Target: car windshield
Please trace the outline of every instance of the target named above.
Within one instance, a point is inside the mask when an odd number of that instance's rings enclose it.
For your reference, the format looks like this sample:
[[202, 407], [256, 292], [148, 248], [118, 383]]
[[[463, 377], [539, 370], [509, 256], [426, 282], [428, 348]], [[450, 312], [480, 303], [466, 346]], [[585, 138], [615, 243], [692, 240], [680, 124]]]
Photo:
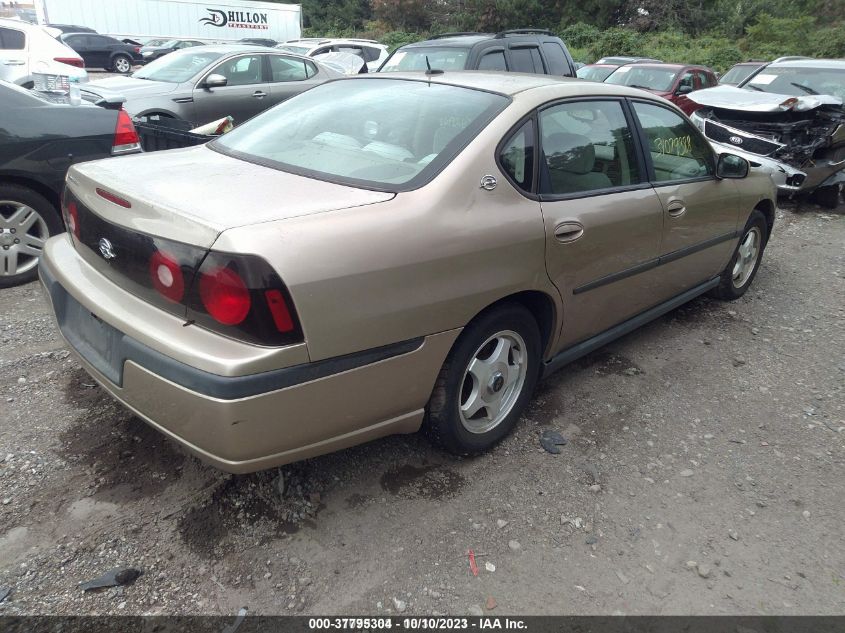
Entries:
[[660, 92], [668, 91], [671, 87], [678, 72], [674, 69], [663, 69], [638, 65], [636, 66], [622, 66], [615, 70], [605, 81], [607, 83], [649, 89]]
[[747, 78], [760, 67], [757, 65], [736, 65], [726, 72], [720, 79], [720, 83], [734, 85], [738, 84]]
[[576, 71], [577, 77], [583, 79], [600, 82], [603, 82], [616, 68], [612, 66], [584, 66]]
[[156, 39], [155, 39], [147, 41], [144, 45], [145, 46], [162, 46], [166, 42], [171, 41], [173, 40]]
[[465, 68], [469, 49], [460, 48], [416, 47], [396, 51], [385, 63], [380, 69], [380, 72], [427, 70], [427, 61], [432, 69], [447, 70], [461, 70]]
[[176, 39], [171, 39], [173, 40], [168, 40], [159, 45], [166, 48], [170, 48], [174, 47], [180, 43], [180, 40]]
[[307, 55], [311, 49], [309, 47], [290, 45], [285, 44], [277, 46], [276, 48], [287, 51], [297, 54], [303, 55]]
[[415, 188], [435, 175], [511, 101], [506, 96], [461, 87], [418, 81], [368, 78], [328, 82], [259, 115], [210, 144], [212, 148], [233, 156], [291, 172], [333, 182], [391, 191]]
[[182, 52], [176, 51], [149, 63], [141, 69], [132, 74], [133, 78], [172, 83], [180, 83], [190, 79], [208, 65], [221, 57], [224, 53], [209, 51], [200, 52], [188, 50]]
[[804, 66], [800, 67], [776, 68], [768, 67], [744, 83], [740, 87], [757, 91], [794, 96], [819, 95], [828, 95], [845, 99], [845, 63], [842, 68], [813, 68]]

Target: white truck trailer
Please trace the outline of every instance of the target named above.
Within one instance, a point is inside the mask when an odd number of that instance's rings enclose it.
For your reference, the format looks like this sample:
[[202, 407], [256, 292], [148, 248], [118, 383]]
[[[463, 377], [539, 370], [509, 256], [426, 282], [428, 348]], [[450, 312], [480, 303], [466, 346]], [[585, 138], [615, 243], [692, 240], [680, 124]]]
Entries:
[[150, 39], [167, 38], [194, 39], [210, 43], [232, 41], [247, 38], [273, 39], [280, 42], [299, 38], [301, 33], [301, 5], [247, 0], [225, 0], [214, 2], [202, 2], [188, 0], [34, 0], [39, 23], [65, 24], [89, 27], [102, 34], [144, 42]]

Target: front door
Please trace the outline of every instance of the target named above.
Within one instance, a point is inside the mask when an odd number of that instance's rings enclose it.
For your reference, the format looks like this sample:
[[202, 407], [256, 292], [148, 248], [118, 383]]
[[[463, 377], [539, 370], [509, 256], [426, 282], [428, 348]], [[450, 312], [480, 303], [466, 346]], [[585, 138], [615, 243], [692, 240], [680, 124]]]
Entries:
[[[201, 125], [228, 116], [233, 116], [236, 126], [269, 107], [269, 89], [264, 79], [263, 54], [246, 54], [230, 58], [219, 64], [203, 78], [194, 90], [194, 123]], [[227, 78], [227, 86], [206, 89], [203, 84], [205, 77], [211, 74], [221, 75]]]
[[561, 102], [541, 109], [538, 116], [540, 129], [539, 189], [546, 234], [546, 257], [548, 274], [560, 292], [564, 305], [564, 323], [559, 350], [607, 329], [658, 303], [661, 297], [659, 280], [656, 271], [663, 221], [660, 201], [651, 185], [636, 149], [630, 115], [622, 99], [587, 99]]
[[715, 178], [715, 155], [708, 142], [688, 120], [671, 109], [652, 102], [633, 101], [632, 106], [641, 127], [651, 181], [662, 205], [664, 217], [660, 253], [666, 291], [671, 296], [716, 276], [726, 264], [734, 248], [739, 214], [739, 190], [735, 180]]

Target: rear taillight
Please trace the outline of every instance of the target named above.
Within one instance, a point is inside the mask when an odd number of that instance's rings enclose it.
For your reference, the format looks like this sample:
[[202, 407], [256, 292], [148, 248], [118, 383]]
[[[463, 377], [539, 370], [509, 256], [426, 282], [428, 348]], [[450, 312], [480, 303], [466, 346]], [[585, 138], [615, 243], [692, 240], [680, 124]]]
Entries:
[[80, 58], [56, 57], [58, 58], [54, 58], [54, 61], [76, 67], [84, 69], [84, 61]]
[[184, 298], [185, 290], [185, 283], [182, 269], [175, 256], [159, 251], [155, 251], [150, 259], [149, 272], [152, 284], [156, 291], [167, 300], [173, 303], [181, 303]]
[[65, 223], [69, 232], [73, 234], [76, 238], [80, 238], [80, 230], [78, 210], [76, 203], [73, 201], [69, 201], [63, 207]]
[[139, 55], [141, 47], [139, 46], [135, 46], [134, 48], [134, 52]]
[[228, 268], [218, 268], [199, 274], [199, 292], [202, 303], [209, 315], [219, 323], [226, 326], [233, 326], [241, 324], [246, 318], [250, 311], [252, 303], [250, 293], [244, 281], [237, 272]]
[[127, 112], [121, 108], [118, 113], [112, 148], [112, 155], [138, 151], [140, 148], [140, 139], [133, 123]]

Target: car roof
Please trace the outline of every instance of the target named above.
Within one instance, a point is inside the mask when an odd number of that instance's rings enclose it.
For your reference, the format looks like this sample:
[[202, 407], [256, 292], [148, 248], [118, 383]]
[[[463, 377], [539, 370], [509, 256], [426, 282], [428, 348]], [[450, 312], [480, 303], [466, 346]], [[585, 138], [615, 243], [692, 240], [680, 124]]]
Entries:
[[401, 48], [431, 47], [462, 47], [469, 48], [480, 42], [488, 40], [495, 36], [491, 33], [483, 33], [479, 34], [463, 34], [449, 35], [407, 44]]
[[845, 69], [845, 59], [803, 59], [799, 60], [791, 60], [771, 63], [768, 67], [771, 68], [813, 68], [817, 69], [822, 68]]
[[631, 96], [643, 96], [642, 91], [618, 85], [599, 83], [587, 80], [549, 75], [492, 71], [451, 71], [428, 76], [423, 71], [378, 73], [351, 76], [340, 80], [376, 79], [381, 80], [410, 80], [455, 86], [487, 91], [509, 96], [535, 89], [551, 86], [559, 86], [563, 96], [577, 96], [586, 94], [604, 96], [618, 95]]
[[639, 68], [672, 70], [678, 71], [688, 69], [711, 71], [706, 66], [691, 64], [654, 63], [637, 63], [630, 65]]

